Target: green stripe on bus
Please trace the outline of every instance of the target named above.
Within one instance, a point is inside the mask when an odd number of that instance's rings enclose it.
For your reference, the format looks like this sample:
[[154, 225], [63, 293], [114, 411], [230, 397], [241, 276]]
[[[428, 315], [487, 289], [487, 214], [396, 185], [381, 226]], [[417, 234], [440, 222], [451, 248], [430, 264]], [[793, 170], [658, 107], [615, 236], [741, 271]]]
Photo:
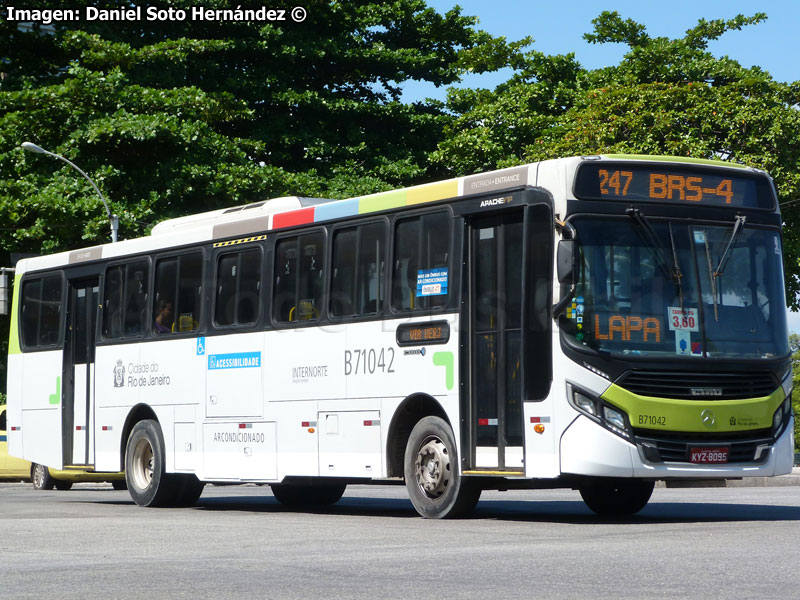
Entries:
[[14, 287], [12, 299], [12, 306], [10, 322], [9, 345], [8, 355], [19, 354], [21, 353], [18, 326], [18, 313], [19, 303], [21, 274], [16, 274], [14, 280]]
[[406, 204], [406, 189], [391, 191], [377, 194], [361, 198], [359, 202], [359, 214], [362, 214], [404, 207]]
[[687, 157], [649, 155], [618, 154], [604, 154], [602, 157], [612, 159], [625, 159], [642, 160], [664, 162], [670, 162], [687, 163], [709, 165], [744, 169], [749, 167], [745, 165], [719, 160], [715, 160]]
[[781, 386], [767, 397], [738, 400], [682, 400], [639, 396], [614, 384], [612, 384], [601, 397], [608, 402], [626, 411], [634, 428], [680, 432], [731, 432], [771, 428], [774, 413], [785, 399], [785, 394]]

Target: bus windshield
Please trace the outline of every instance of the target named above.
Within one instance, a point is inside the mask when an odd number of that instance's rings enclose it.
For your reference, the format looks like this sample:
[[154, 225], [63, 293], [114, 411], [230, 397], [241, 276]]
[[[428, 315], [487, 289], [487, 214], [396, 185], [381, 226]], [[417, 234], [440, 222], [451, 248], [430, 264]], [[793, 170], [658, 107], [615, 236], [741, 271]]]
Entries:
[[580, 265], [578, 283], [573, 300], [567, 307], [564, 330], [576, 343], [598, 351], [625, 356], [768, 359], [788, 355], [780, 237], [777, 231], [753, 226], [739, 219], [736, 226], [649, 219], [631, 208], [628, 218], [579, 217], [570, 221], [578, 232]]

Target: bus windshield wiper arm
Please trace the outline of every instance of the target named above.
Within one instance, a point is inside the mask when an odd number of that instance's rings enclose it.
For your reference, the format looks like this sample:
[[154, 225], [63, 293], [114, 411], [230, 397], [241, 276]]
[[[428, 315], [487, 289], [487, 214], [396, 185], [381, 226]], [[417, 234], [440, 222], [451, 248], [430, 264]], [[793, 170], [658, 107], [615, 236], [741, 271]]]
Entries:
[[746, 217], [741, 215], [737, 215], [733, 230], [727, 245], [713, 274], [713, 277], [718, 277], [722, 275], [727, 262], [730, 257], [731, 251], [739, 237], [744, 227], [746, 221]]
[[669, 226], [670, 241], [673, 257], [672, 277], [676, 284], [679, 296], [679, 305], [682, 314], [684, 311], [684, 306], [682, 290], [682, 279], [683, 275], [680, 269], [677, 252], [674, 239], [671, 222], [670, 221]]
[[641, 237], [653, 252], [657, 260], [658, 265], [665, 277], [674, 281], [677, 287], [680, 301], [681, 312], [683, 309], [683, 299], [681, 279], [683, 276], [679, 266], [678, 258], [670, 223], [670, 241], [673, 258], [672, 267], [660, 248], [658, 237], [647, 219], [638, 209], [632, 207], [626, 209], [626, 213], [636, 224]]
[[634, 222], [637, 226], [641, 237], [653, 252], [657, 260], [658, 266], [666, 278], [673, 279], [673, 274], [668, 263], [662, 252], [658, 242], [658, 237], [647, 220], [637, 208], [627, 208], [626, 213]]

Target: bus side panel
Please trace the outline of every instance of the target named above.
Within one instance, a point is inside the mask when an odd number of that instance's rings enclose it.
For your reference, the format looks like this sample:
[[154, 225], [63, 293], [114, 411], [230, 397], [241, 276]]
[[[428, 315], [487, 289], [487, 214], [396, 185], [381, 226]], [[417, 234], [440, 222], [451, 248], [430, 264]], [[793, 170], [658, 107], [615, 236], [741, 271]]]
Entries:
[[264, 351], [264, 333], [258, 332], [208, 337], [205, 341], [205, 347], [201, 349], [199, 341], [196, 352], [205, 352], [204, 370], [206, 381], [206, 387], [204, 396], [206, 418], [224, 417], [229, 418], [261, 418], [264, 413], [263, 391]]
[[319, 328], [282, 329], [266, 333], [264, 378], [265, 416], [277, 422], [278, 480], [288, 476], [317, 476], [321, 474], [319, 468], [319, 432], [318, 413], [321, 402], [346, 402], [344, 369], [345, 325], [332, 324]]
[[126, 418], [130, 411], [130, 407], [96, 407], [96, 425], [95, 470], [102, 472], [116, 472], [124, 470], [124, 445], [121, 452], [121, 437]]
[[11, 456], [20, 458], [24, 455], [23, 448], [23, 440], [21, 427], [22, 421], [22, 390], [24, 362], [22, 353], [8, 355], [8, 368], [7, 391], [8, 397], [7, 420], [8, 451]]
[[62, 350], [26, 353], [22, 355], [23, 371], [26, 376], [21, 386], [22, 412], [22, 458], [54, 468], [62, 468], [62, 393], [63, 387], [62, 376], [63, 354]]
[[[561, 374], [569, 372], [570, 364], [561, 351], [558, 330], [554, 326], [551, 339], [551, 348], [553, 364], [553, 378], [548, 395], [542, 402], [525, 402], [524, 407], [525, 456], [525, 476], [533, 478], [551, 478], [558, 477], [560, 473], [559, 455], [560, 437], [567, 426], [575, 418], [576, 413], [565, 401], [565, 382]], [[536, 428], [537, 423], [543, 426], [543, 433], [537, 433]]]
[[[460, 453], [459, 414], [459, 321], [457, 314], [447, 314], [407, 319], [369, 322], [350, 325], [347, 331], [347, 346], [344, 358], [348, 399], [374, 398], [376, 402], [371, 408], [378, 410], [381, 428], [382, 475], [386, 476], [387, 437], [395, 410], [404, 399], [415, 394], [424, 394], [432, 397], [442, 406], [453, 428]], [[439, 344], [397, 345], [397, 327], [405, 323], [428, 323], [434, 321], [448, 321], [450, 333], [448, 342]]]
[[96, 408], [95, 431], [95, 468], [100, 471], [109, 471], [114, 472], [124, 469], [120, 452], [122, 432], [129, 410], [140, 401], [140, 389], [136, 369], [140, 362], [140, 344], [133, 343], [108, 346], [97, 346], [95, 361], [95, 386]]

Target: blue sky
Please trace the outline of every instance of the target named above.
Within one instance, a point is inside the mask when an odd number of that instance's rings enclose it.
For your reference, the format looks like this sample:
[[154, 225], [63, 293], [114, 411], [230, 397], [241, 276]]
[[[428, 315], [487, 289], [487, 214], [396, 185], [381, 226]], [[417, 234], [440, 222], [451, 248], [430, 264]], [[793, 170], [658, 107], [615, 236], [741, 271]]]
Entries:
[[[623, 18], [630, 18], [645, 25], [650, 36], [680, 37], [700, 19], [729, 19], [739, 14], [750, 16], [758, 12], [766, 13], [768, 18], [765, 22], [727, 33], [708, 47], [717, 56], [727, 55], [745, 66], [757, 65], [771, 73], [778, 81], [795, 81], [800, 79], [797, 59], [800, 55], [800, 0], [761, 0], [757, 2], [738, 0], [717, 1], [703, 0], [671, 0], [667, 2], [657, 2], [650, 0], [603, 2], [576, 0], [569, 2], [532, 0], [428, 0], [428, 4], [443, 13], [457, 4], [462, 7], [462, 14], [479, 17], [478, 27], [494, 35], [502, 35], [511, 40], [518, 40], [526, 36], [534, 37], [532, 48], [550, 54], [574, 52], [578, 61], [587, 68], [597, 68], [618, 63], [628, 47], [618, 44], [588, 44], [582, 36], [593, 29], [591, 21], [604, 10], [617, 10]], [[445, 98], [445, 89], [410, 81], [404, 87], [404, 100], [432, 97], [441, 99]], [[510, 71], [466, 77], [461, 85], [468, 87], [493, 87], [508, 78]]]
[[[738, 0], [717, 1], [705, 0], [671, 0], [667, 2], [640, 0], [594, 2], [583, 0], [567, 2], [532, 0], [428, 0], [428, 4], [443, 13], [457, 4], [462, 7], [462, 14], [478, 16], [478, 27], [494, 35], [502, 35], [512, 41], [527, 36], [535, 38], [532, 48], [548, 54], [562, 54], [574, 52], [578, 61], [588, 69], [618, 64], [628, 47], [617, 44], [590, 44], [581, 37], [593, 29], [591, 21], [604, 10], [617, 10], [623, 18], [630, 18], [645, 25], [650, 36], [680, 37], [700, 19], [730, 19], [739, 14], [751, 16], [757, 12], [766, 12], [768, 19], [761, 23], [725, 33], [719, 40], [709, 43], [709, 50], [716, 56], [728, 56], [744, 66], [756, 65], [769, 72], [776, 80], [790, 82], [800, 80], [800, 0], [761, 0], [757, 2]], [[429, 97], [444, 100], [447, 89], [410, 81], [404, 85], [403, 99], [407, 101]], [[492, 88], [509, 78], [510, 71], [465, 77], [460, 86]], [[800, 314], [789, 312], [789, 330], [800, 334]]]

